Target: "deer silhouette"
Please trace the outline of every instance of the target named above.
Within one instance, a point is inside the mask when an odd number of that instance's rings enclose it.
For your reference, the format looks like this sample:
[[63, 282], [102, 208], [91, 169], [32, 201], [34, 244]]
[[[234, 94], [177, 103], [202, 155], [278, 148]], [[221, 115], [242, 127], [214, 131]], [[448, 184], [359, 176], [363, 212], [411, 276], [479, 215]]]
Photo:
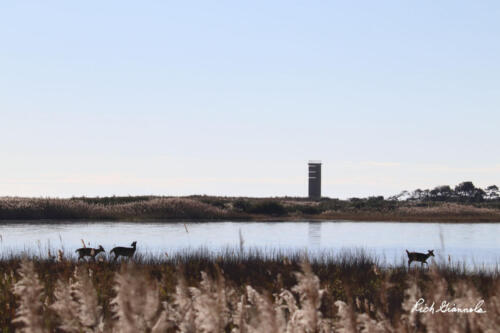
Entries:
[[119, 256], [121, 256], [129, 258], [133, 256], [136, 250], [136, 241], [134, 241], [131, 245], [131, 247], [116, 247], [111, 250], [109, 254], [114, 253], [115, 257], [114, 256], [114, 261], [116, 261], [117, 260]]
[[104, 248], [100, 245], [99, 244], [99, 248], [95, 249], [96, 248], [80, 248], [75, 251], [76, 252], [77, 252], [79, 256], [78, 258], [78, 262], [80, 259], [84, 259], [84, 257], [88, 256], [95, 260], [95, 257], [101, 252], [105, 252]]
[[421, 266], [423, 266], [424, 263], [428, 265], [429, 264], [425, 261], [431, 256], [435, 257], [434, 256], [433, 250], [428, 250], [428, 252], [427, 254], [416, 252], [410, 252], [407, 250], [406, 250], [408, 257], [408, 265], [409, 269], [410, 267], [411, 262], [416, 261], [421, 262]]

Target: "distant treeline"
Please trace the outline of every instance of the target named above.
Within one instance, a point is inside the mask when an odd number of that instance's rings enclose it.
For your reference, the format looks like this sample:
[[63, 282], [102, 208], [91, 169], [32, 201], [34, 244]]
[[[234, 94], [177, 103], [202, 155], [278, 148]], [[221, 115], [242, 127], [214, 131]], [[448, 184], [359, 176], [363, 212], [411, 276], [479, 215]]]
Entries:
[[97, 220], [176, 221], [183, 220], [188, 221], [223, 220], [227, 221], [296, 220], [312, 219], [323, 220], [392, 221], [472, 222], [500, 222], [500, 199], [498, 187], [493, 185], [483, 189], [475, 187], [472, 182], [463, 182], [453, 188], [449, 186], [439, 186], [431, 190], [416, 190], [412, 192], [404, 191], [397, 195], [386, 198], [382, 196], [374, 196], [366, 198], [352, 198], [345, 200], [325, 197], [314, 201], [306, 197], [285, 197], [257, 198], [196, 195], [184, 197], [146, 196], [76, 197], [67, 199], [51, 198], [34, 198], [0, 197], [0, 220], [38, 220], [42, 219], [65, 220]]
[[397, 195], [388, 198], [388, 200], [399, 200], [422, 201], [435, 201], [448, 202], [473, 203], [482, 202], [488, 200], [500, 200], [500, 192], [498, 186], [494, 185], [489, 186], [484, 189], [477, 187], [470, 181], [466, 181], [457, 185], [453, 188], [448, 185], [437, 186], [433, 189], [426, 189], [424, 190], [418, 189], [412, 192], [404, 191]]

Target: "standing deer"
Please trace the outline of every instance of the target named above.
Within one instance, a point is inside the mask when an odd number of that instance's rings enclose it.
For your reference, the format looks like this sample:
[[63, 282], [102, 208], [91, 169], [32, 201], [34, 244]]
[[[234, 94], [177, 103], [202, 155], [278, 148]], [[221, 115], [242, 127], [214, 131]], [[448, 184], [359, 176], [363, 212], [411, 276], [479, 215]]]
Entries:
[[428, 265], [429, 264], [425, 261], [431, 256], [435, 257], [434, 256], [433, 250], [428, 250], [428, 252], [427, 254], [415, 252], [410, 252], [407, 250], [406, 250], [408, 257], [408, 266], [410, 269], [410, 265], [412, 261], [416, 261], [421, 262], [421, 266], [423, 266], [424, 263]]
[[111, 250], [109, 254], [114, 253], [115, 257], [114, 256], [114, 261], [116, 261], [117, 260], [119, 256], [127, 257], [129, 258], [133, 256], [136, 250], [136, 241], [135, 241], [130, 245], [133, 247], [116, 247]]
[[95, 260], [95, 257], [101, 252], [105, 252], [104, 248], [100, 245], [99, 244], [99, 248], [95, 249], [96, 248], [80, 248], [75, 251], [76, 253], [77, 251], [79, 256], [78, 258], [78, 262], [80, 259], [84, 259], [84, 257], [88, 256]]

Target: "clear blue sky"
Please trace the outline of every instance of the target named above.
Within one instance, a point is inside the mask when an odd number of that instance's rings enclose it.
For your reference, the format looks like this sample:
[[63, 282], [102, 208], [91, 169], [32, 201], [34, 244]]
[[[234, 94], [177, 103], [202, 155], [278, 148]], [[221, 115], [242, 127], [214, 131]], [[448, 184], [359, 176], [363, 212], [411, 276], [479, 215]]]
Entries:
[[470, 180], [480, 187], [500, 183], [500, 2], [494, 1], [43, 1], [13, 1], [0, 3], [0, 195], [41, 196], [166, 194], [171, 195], [202, 194], [261, 196], [278, 195], [307, 195], [307, 160], [323, 160], [323, 195], [342, 198], [380, 194], [391, 195], [405, 189], [426, 188]]

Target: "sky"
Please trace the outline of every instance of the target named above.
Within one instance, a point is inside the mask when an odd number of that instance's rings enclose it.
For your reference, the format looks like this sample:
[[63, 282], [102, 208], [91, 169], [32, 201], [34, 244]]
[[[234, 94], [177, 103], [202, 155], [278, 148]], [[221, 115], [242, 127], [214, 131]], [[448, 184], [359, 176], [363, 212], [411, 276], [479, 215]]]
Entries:
[[0, 196], [69, 197], [73, 196], [150, 195], [307, 196], [307, 160], [323, 161], [323, 196], [342, 198], [397, 194], [401, 191], [472, 181], [478, 186], [500, 185], [500, 1], [290, 1], [13, 1], [0, 3]]

